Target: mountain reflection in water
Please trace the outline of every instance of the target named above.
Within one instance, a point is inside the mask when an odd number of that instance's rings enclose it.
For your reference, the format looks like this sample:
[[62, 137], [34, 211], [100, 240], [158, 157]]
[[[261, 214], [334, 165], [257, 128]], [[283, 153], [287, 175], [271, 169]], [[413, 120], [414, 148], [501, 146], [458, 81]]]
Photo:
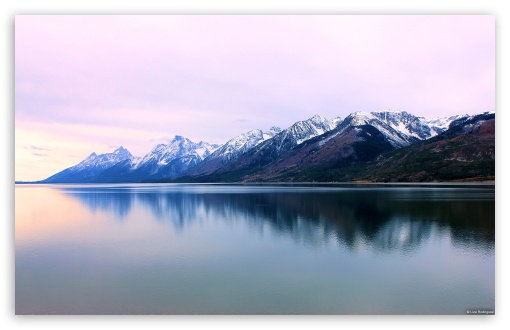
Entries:
[[452, 244], [477, 251], [494, 251], [495, 212], [494, 189], [480, 188], [406, 187], [346, 188], [274, 186], [194, 185], [141, 185], [143, 186], [63, 187], [56, 188], [78, 200], [92, 212], [100, 211], [111, 213], [119, 221], [124, 221], [136, 206], [149, 209], [157, 221], [171, 223], [177, 231], [185, 231], [188, 226], [204, 218], [231, 223], [237, 221], [248, 221], [251, 229], [262, 233], [268, 227], [271, 233], [290, 237], [295, 241], [312, 247], [318, 246], [332, 239], [354, 251], [359, 244], [378, 250], [391, 250], [412, 251], [431, 238], [434, 233], [450, 236]]

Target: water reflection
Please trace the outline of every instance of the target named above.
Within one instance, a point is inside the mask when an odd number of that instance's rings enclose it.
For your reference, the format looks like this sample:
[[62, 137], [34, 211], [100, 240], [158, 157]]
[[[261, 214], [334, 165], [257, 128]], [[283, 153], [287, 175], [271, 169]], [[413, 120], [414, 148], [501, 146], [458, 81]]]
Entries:
[[114, 214], [117, 220], [121, 220], [125, 219], [131, 210], [135, 194], [130, 190], [113, 189], [91, 188], [79, 188], [74, 191], [65, 193], [77, 199], [92, 212], [102, 211]]
[[400, 249], [406, 251], [411, 250], [416, 247], [422, 242], [429, 239], [434, 229], [437, 229], [433, 222], [419, 221], [413, 221], [409, 219], [393, 219], [389, 221], [374, 235], [373, 240], [375, 242], [374, 246], [383, 250]]
[[378, 188], [345, 188], [335, 189], [324, 187], [273, 187], [176, 185], [156, 186], [124, 187], [62, 187], [56, 188], [79, 201], [93, 212], [101, 211], [111, 213], [118, 221], [123, 221], [134, 208], [139, 207], [149, 210], [157, 221], [171, 223], [177, 231], [185, 231], [186, 227], [203, 218], [227, 222], [246, 221], [252, 230], [262, 233], [268, 227], [272, 234], [289, 236], [296, 241], [311, 246], [321, 246], [332, 239], [352, 250], [361, 244], [377, 250], [393, 250], [412, 251], [431, 238], [434, 233], [449, 235], [453, 245], [480, 251], [494, 251], [494, 228], [495, 210], [493, 189], [414, 187]]

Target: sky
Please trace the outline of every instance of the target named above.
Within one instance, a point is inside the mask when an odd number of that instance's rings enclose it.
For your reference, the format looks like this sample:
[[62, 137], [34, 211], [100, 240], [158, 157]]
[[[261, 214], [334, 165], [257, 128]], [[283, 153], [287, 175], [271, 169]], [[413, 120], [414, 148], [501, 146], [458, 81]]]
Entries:
[[284, 128], [318, 114], [330, 119], [338, 116], [342, 118], [355, 111], [403, 110], [427, 118], [479, 113], [495, 110], [495, 18], [490, 15], [393, 16], [385, 15], [350, 16], [335, 15], [303, 16], [251, 16], [247, 15], [199, 16], [51, 16], [15, 16], [15, 181], [40, 180], [77, 163], [93, 152], [106, 153], [123, 146], [136, 156], [142, 156], [159, 143], [165, 143], [175, 135], [182, 135], [196, 142], [222, 143], [239, 134], [254, 129], [268, 130], [272, 125]]

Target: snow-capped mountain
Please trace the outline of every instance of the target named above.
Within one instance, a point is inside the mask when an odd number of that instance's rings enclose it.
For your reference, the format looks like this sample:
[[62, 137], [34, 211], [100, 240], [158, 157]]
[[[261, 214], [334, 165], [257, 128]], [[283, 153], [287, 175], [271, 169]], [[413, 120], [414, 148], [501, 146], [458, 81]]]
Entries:
[[127, 159], [131, 159], [133, 157], [129, 151], [121, 146], [113, 152], [111, 153], [102, 154], [98, 155], [94, 152], [73, 168], [73, 169], [78, 170], [90, 169], [94, 168], [99, 170], [108, 168], [117, 163]]
[[314, 116], [304, 121], [299, 121], [288, 128], [275, 135], [274, 137], [260, 144], [253, 149], [256, 154], [272, 155], [272, 157], [276, 157], [282, 153], [310, 139], [323, 134], [335, 128], [336, 127], [335, 123], [319, 115], [314, 115]]
[[182, 163], [185, 163], [189, 166], [196, 165], [218, 148], [218, 145], [214, 145], [203, 142], [195, 143], [187, 138], [177, 135], [167, 144], [159, 144], [153, 148], [150, 152], [141, 159], [139, 163], [135, 164], [134, 169], [144, 168], [146, 169], [150, 168], [149, 173], [152, 175], [159, 171], [159, 168], [166, 166], [171, 162], [177, 159], [180, 159]]
[[307, 120], [297, 122], [286, 129], [276, 134], [271, 138], [259, 143], [249, 150], [237, 158], [235, 162], [231, 162], [219, 170], [223, 172], [254, 165], [261, 166], [270, 162], [278, 158], [279, 156], [303, 142], [332, 130], [336, 127], [335, 123], [319, 115], [315, 115]]
[[470, 116], [466, 114], [462, 115], [458, 115], [447, 117], [438, 117], [430, 119], [420, 118], [421, 122], [425, 124], [430, 127], [432, 135], [431, 137], [432, 137], [441, 133], [447, 130], [452, 122], [462, 119], [463, 119], [467, 120]]
[[197, 145], [195, 149], [195, 151], [199, 156], [202, 160], [203, 160], [208, 157], [220, 147], [220, 145], [216, 144], [210, 144], [206, 142], [200, 141]]
[[[335, 128], [323, 134], [309, 139], [286, 150], [280, 151], [274, 146], [283, 132], [271, 139], [260, 144], [231, 163], [208, 175], [195, 178], [195, 182], [264, 182], [337, 181], [342, 180], [349, 181], [355, 179], [359, 169], [389, 151], [402, 148], [406, 149], [419, 142], [423, 145], [433, 136], [435, 141], [447, 138], [459, 131], [470, 130], [474, 132], [478, 130], [482, 134], [490, 133], [490, 125], [484, 130], [484, 122], [475, 118], [481, 118], [487, 121], [495, 116], [488, 114], [473, 116], [455, 116], [447, 118], [437, 119], [429, 125], [421, 118], [401, 111], [383, 111], [371, 113], [353, 113]], [[486, 146], [490, 146], [490, 138], [477, 146], [468, 146], [471, 139], [467, 139], [467, 149], [477, 151]], [[473, 172], [491, 173], [491, 160]], [[416, 169], [432, 168], [436, 164], [414, 164]], [[455, 154], [459, 145], [449, 145], [450, 153]], [[435, 135], [444, 127], [449, 128], [437, 137]], [[430, 157], [441, 158], [441, 155], [435, 154]], [[493, 151], [489, 147], [489, 154]]]
[[259, 143], [263, 141], [267, 140], [273, 137], [282, 131], [281, 127], [273, 126], [268, 130], [270, 131], [263, 132], [263, 140], [259, 142]]
[[218, 148], [201, 163], [197, 166], [190, 170], [187, 174], [194, 175], [209, 173], [217, 169], [225, 164], [233, 161], [257, 145], [264, 141], [272, 138], [277, 134], [281, 132], [281, 128], [273, 126], [266, 133], [259, 129], [255, 129], [239, 135], [226, 142], [225, 144]]
[[93, 153], [78, 164], [54, 175], [43, 181], [49, 183], [58, 182], [138, 182], [146, 180], [177, 177], [190, 168], [200, 163], [203, 159], [207, 157], [220, 146], [203, 142], [195, 143], [188, 139], [181, 136], [176, 136], [167, 144], [159, 144], [152, 149], [148, 154], [143, 157], [133, 157], [129, 151], [122, 147], [119, 148], [112, 153], [99, 155]]
[[237, 136], [227, 142], [211, 154], [208, 158], [208, 160], [219, 158], [224, 162], [227, 162], [237, 158], [240, 155], [251, 149], [260, 143], [273, 137], [280, 132], [281, 132], [281, 128], [272, 126], [269, 131], [265, 132], [259, 129], [252, 130]]
[[135, 161], [136, 159], [129, 151], [121, 146], [113, 152], [98, 155], [94, 152], [82, 161], [76, 165], [66, 169], [44, 180], [44, 182], [50, 183], [55, 182], [86, 182], [93, 181], [96, 176], [105, 170], [119, 163], [126, 161]]
[[462, 116], [451, 123], [446, 131], [433, 138], [414, 144], [391, 153], [382, 155], [357, 174], [361, 180], [396, 182], [422, 182], [459, 180], [463, 181], [467, 179], [474, 181], [495, 181], [495, 112], [486, 112], [478, 115]]
[[330, 120], [333, 124], [335, 128], [336, 127], [342, 122], [342, 118], [340, 117], [336, 117]]
[[427, 139], [445, 131], [451, 122], [464, 116], [454, 116], [447, 118], [437, 118], [429, 120], [422, 117], [418, 117], [403, 111], [397, 111], [388, 110], [376, 112], [355, 112], [346, 117], [338, 126], [341, 130], [348, 127], [366, 125], [370, 125], [378, 129], [389, 141], [394, 147], [398, 148], [406, 146], [419, 141]]
[[315, 115], [307, 120], [298, 122], [282, 132], [284, 137], [288, 137], [296, 141], [296, 144], [299, 144], [307, 140], [317, 136], [321, 135], [335, 128], [336, 126], [334, 122], [330, 121], [323, 117], [319, 115]]
[[459, 115], [443, 118], [424, 119], [403, 111], [355, 112], [343, 119], [337, 117], [329, 120], [319, 115], [295, 123], [285, 130], [275, 127], [265, 132], [257, 128], [237, 136], [222, 145], [210, 144], [203, 141], [196, 143], [184, 137], [177, 135], [167, 144], [159, 144], [143, 157], [135, 157], [122, 146], [113, 152], [99, 155], [93, 153], [78, 164], [56, 174], [41, 182], [53, 183], [62, 182], [140, 182], [144, 181], [174, 179], [181, 177], [200, 177], [212, 174], [222, 176], [228, 180], [245, 173], [254, 178], [263, 178], [267, 171], [291, 173], [289, 169], [300, 171], [300, 166], [321, 166], [321, 164], [340, 164], [363, 161], [389, 149], [398, 149], [435, 136], [465, 123], [475, 116]]
[[[210, 144], [202, 141], [196, 143], [182, 136], [177, 135], [167, 144], [159, 144], [156, 146], [138, 162], [132, 164], [132, 167], [127, 170], [132, 173], [124, 176], [132, 177], [132, 180], [140, 180], [166, 178], [173, 178], [179, 176], [184, 172], [200, 163], [203, 159], [207, 157], [219, 147], [217, 144]], [[124, 168], [128, 167], [124, 164]]]
[[[384, 152], [395, 149], [378, 129], [370, 125], [350, 126], [342, 130], [332, 130], [322, 135], [308, 140], [287, 151], [285, 154], [255, 171], [249, 169], [237, 172], [242, 181], [272, 180], [279, 181], [285, 181], [289, 178], [298, 178], [304, 175], [309, 175], [309, 169], [314, 169], [315, 174], [326, 178], [328, 171], [371, 160]], [[334, 180], [333, 175], [327, 180]]]
[[257, 147], [258, 151], [268, 148], [274, 148], [277, 153], [279, 153], [289, 149], [307, 140], [325, 133], [335, 128], [336, 127], [335, 123], [319, 115], [314, 115], [314, 116], [304, 121], [299, 121], [276, 135], [271, 139]]

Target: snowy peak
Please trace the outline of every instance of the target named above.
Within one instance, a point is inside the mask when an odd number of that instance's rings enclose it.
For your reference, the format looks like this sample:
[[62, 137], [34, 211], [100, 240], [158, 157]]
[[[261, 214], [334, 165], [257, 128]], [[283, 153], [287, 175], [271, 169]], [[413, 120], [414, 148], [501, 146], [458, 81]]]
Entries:
[[182, 147], [185, 147], [190, 146], [195, 144], [190, 140], [189, 139], [179, 135], [175, 135], [173, 139], [170, 141], [169, 145], [178, 145]]
[[274, 126], [265, 132], [259, 129], [255, 129], [241, 134], [233, 138], [217, 149], [208, 157], [204, 161], [204, 162], [191, 171], [194, 173], [203, 173], [212, 171], [226, 164], [235, 160], [245, 153], [267, 140], [271, 139], [282, 131], [279, 127]]
[[126, 149], [124, 147], [120, 146], [119, 148], [115, 150], [112, 154], [113, 156], [119, 159], [128, 159], [134, 156]]
[[90, 155], [83, 160], [78, 165], [87, 163], [91, 163], [97, 158], [97, 154], [94, 152], [93, 151]]
[[330, 124], [330, 122], [325, 118], [317, 114], [312, 117], [308, 119], [308, 121], [316, 126], [318, 126]]
[[456, 115], [448, 117], [438, 117], [430, 119], [421, 118], [422, 123], [429, 126], [431, 130], [433, 136], [437, 135], [445, 131], [449, 128], [451, 123], [462, 119], [466, 120], [471, 117], [470, 116], [466, 114], [462, 115]]
[[276, 126], [272, 126], [269, 130], [263, 133], [263, 137], [265, 141], [266, 140], [269, 139], [273, 137], [282, 131], [282, 129], [281, 128]]
[[340, 117], [336, 117], [330, 120], [330, 122], [335, 126], [333, 127], [337, 127], [342, 121], [342, 118]]
[[370, 121], [375, 119], [375, 117], [371, 113], [358, 111], [359, 112], [354, 112], [350, 114], [346, 117], [342, 123], [343, 124], [347, 123], [348, 125], [353, 126], [357, 126], [369, 124]]
[[205, 159], [206, 158], [219, 148], [219, 144], [210, 144], [206, 142], [200, 141], [200, 142], [196, 144], [195, 151], [199, 156], [201, 160]]
[[385, 110], [386, 111], [368, 112], [352, 112], [343, 122], [338, 125], [342, 129], [352, 126], [371, 125], [375, 127], [384, 134], [393, 146], [398, 148], [409, 145], [418, 141], [427, 139], [435, 136], [445, 131], [449, 128], [451, 123], [465, 120], [470, 117], [467, 115], [458, 115], [449, 117], [439, 118], [427, 119], [413, 115], [405, 111]]
[[134, 159], [130, 152], [122, 147], [121, 147], [111, 153], [107, 153], [98, 155], [94, 152], [92, 153], [78, 164], [53, 175], [42, 181], [51, 183], [58, 182], [90, 182], [94, 181], [98, 174], [118, 164], [127, 160], [131, 161]]
[[319, 115], [314, 115], [314, 116], [304, 121], [300, 121], [294, 124], [290, 127], [279, 134], [294, 141], [295, 141], [295, 145], [299, 144], [307, 140], [320, 135], [335, 128], [335, 124], [334, 123]]
[[200, 161], [209, 155], [213, 151], [218, 148], [218, 145], [206, 143], [202, 141], [198, 143], [195, 143], [187, 138], [177, 135], [167, 144], [159, 144], [156, 146], [135, 165], [139, 167], [155, 163], [159, 166], [163, 166], [176, 159], [187, 157], [195, 158]]
[[111, 153], [107, 153], [98, 155], [94, 152], [92, 153], [80, 163], [70, 169], [77, 170], [81, 170], [87, 168], [92, 168], [105, 169], [125, 160], [133, 158], [131, 154], [126, 148], [120, 147]]
[[[228, 141], [223, 145], [211, 154], [208, 160], [219, 159], [223, 162], [227, 162], [231, 161], [235, 159], [240, 155], [251, 149], [257, 145], [261, 142], [265, 140], [264, 133], [259, 129], [254, 129], [239, 135], [235, 137]], [[269, 136], [271, 133], [265, 136]]]
[[433, 133], [428, 125], [422, 122], [420, 118], [408, 113], [404, 111], [386, 110], [387, 111], [369, 112], [355, 112], [350, 114], [339, 126], [342, 131], [348, 127], [366, 125], [370, 125], [378, 129], [389, 141], [393, 146], [399, 148], [433, 136]]
[[408, 113], [404, 111], [386, 110], [387, 111], [374, 112], [370, 113], [374, 116], [386, 122], [393, 124], [394, 126], [398, 126], [401, 122], [405, 125], [406, 125], [410, 123], [415, 122], [419, 119], [415, 116]]
[[[291, 149], [305, 141], [325, 133], [335, 128], [335, 123], [334, 123], [319, 115], [315, 115], [307, 120], [296, 122], [287, 129], [283, 130], [256, 146], [253, 153], [259, 155], [253, 157], [260, 157], [264, 158], [264, 161], [268, 161]], [[275, 133], [279, 130], [273, 130]], [[261, 155], [268, 155], [267, 157]]]
[[158, 144], [147, 154], [142, 158], [134, 158], [129, 162], [124, 162], [111, 170], [103, 172], [103, 177], [109, 180], [130, 180], [134, 181], [147, 180], [154, 180], [179, 177], [187, 170], [194, 167], [200, 163], [215, 150], [218, 148], [218, 145], [209, 143], [202, 141], [196, 143], [185, 137], [176, 134], [167, 144]]

